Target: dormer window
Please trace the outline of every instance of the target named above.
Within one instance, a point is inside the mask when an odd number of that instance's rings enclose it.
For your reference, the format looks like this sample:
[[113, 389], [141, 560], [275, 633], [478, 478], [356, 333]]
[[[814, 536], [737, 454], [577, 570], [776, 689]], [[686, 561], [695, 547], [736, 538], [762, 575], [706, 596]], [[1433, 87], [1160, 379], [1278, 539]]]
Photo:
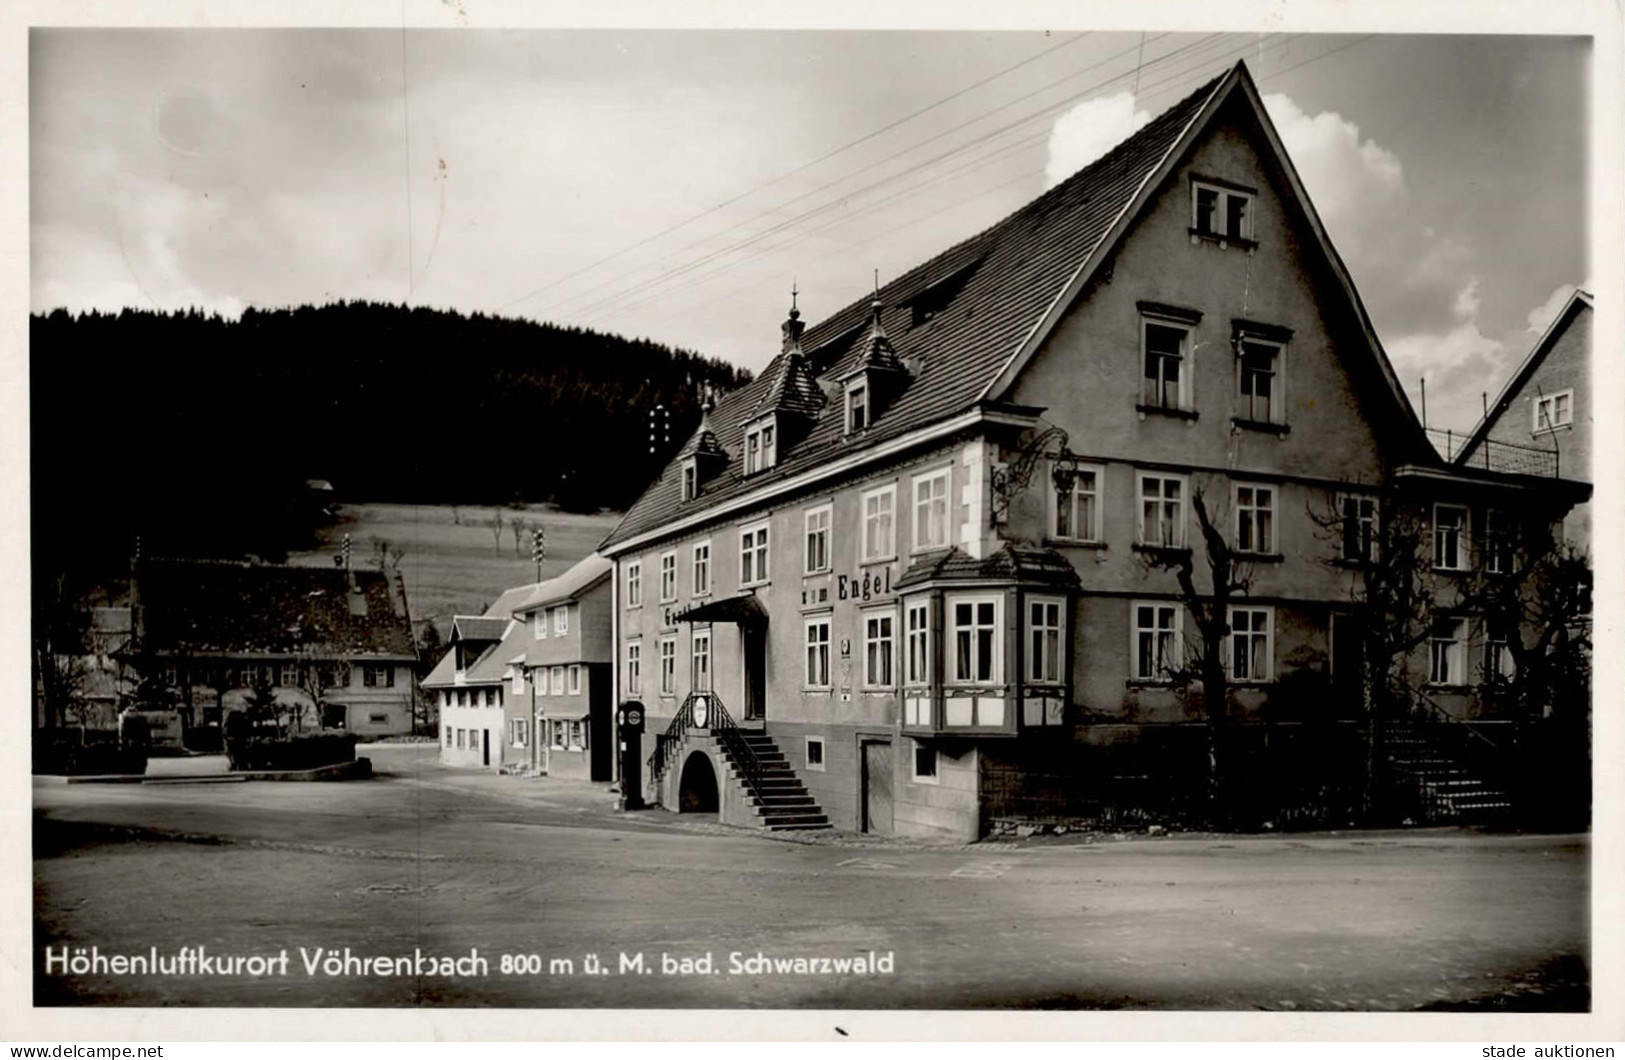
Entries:
[[1192, 219], [1191, 232], [1193, 243], [1199, 238], [1250, 245], [1253, 240], [1253, 218], [1255, 193], [1250, 189], [1209, 180], [1194, 180], [1192, 184]]
[[772, 419], [753, 426], [747, 430], [745, 440], [745, 474], [750, 475], [773, 467], [776, 463], [776, 449], [775, 428]]
[[846, 433], [851, 434], [864, 430], [869, 425], [869, 389], [866, 381], [860, 380], [848, 384], [846, 395], [846, 408], [847, 414]]
[[697, 463], [692, 457], [684, 461], [681, 468], [682, 488], [682, 500], [691, 501], [697, 497]]

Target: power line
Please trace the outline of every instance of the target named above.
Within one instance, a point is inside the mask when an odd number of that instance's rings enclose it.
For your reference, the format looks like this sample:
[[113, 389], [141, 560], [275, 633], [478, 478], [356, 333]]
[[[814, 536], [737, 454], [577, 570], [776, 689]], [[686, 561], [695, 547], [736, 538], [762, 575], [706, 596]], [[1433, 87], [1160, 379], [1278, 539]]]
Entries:
[[617, 251], [591, 264], [548, 283], [501, 305], [500, 310], [530, 298], [704, 218], [758, 192], [810, 169], [835, 156], [869, 141], [905, 123], [943, 106], [978, 88], [1082, 40], [1091, 34], [1086, 31], [1001, 70], [886, 125], [832, 150], [800, 166], [689, 218]]
[[[935, 218], [946, 211], [950, 211], [1044, 172], [1044, 167], [1025, 171], [1017, 176], [943, 206], [933, 206], [929, 212], [868, 236], [861, 240], [845, 244], [811, 261], [802, 260], [797, 263], [803, 268], [855, 250], [894, 233]], [[1263, 83], [1351, 48], [1371, 38], [1367, 35], [1257, 78]], [[724, 299], [757, 288], [773, 280], [759, 280], [718, 294], [671, 313], [673, 317], [688, 315]], [[860, 215], [946, 178], [979, 166], [967, 165], [932, 179], [917, 187], [904, 189], [883, 200], [858, 211]], [[985, 162], [1010, 154], [1020, 147], [1042, 138], [1041, 134], [1035, 137], [1027, 137], [980, 161]], [[1147, 98], [1166, 86], [1182, 79], [1190, 71], [1147, 85]], [[854, 219], [856, 215], [820, 227], [804, 234], [810, 236]], [[1282, 38], [1265, 50], [1285, 48], [1292, 38]], [[1250, 43], [1227, 54], [1250, 49]], [[713, 279], [725, 270], [718, 270], [706, 278]], [[734, 262], [728, 269], [736, 268], [746, 262]]]
[[[1040, 119], [1113, 83], [1128, 78], [1129, 71], [1095, 83], [1063, 99], [906, 168], [758, 232], [740, 241], [707, 253], [656, 276], [639, 281], [622, 291], [613, 293], [573, 312], [587, 314], [663, 282], [676, 279], [725, 255], [753, 245], [804, 220], [841, 207], [853, 199]], [[1056, 82], [929, 138], [796, 198], [750, 220], [759, 220], [794, 202], [828, 191], [833, 186], [901, 157], [920, 147], [958, 131], [1016, 103], [1041, 93], [1061, 82]], [[1186, 45], [1153, 60], [1152, 64], [1164, 62], [1206, 43], [1217, 34]], [[662, 261], [698, 247], [716, 238], [711, 236], [669, 254]], [[1131, 48], [1087, 68], [1091, 69], [1136, 50]], [[561, 305], [583, 296], [585, 292], [556, 304]], [[723, 232], [732, 231], [751, 222], [746, 221]]]
[[[649, 269], [772, 215], [794, 204], [829, 190], [839, 184], [881, 166], [925, 145], [948, 136], [1012, 106], [1018, 104], [1134, 51], [1130, 48], [1107, 57], [1025, 94], [876, 161], [821, 185], [723, 229], [674, 250], [639, 268]], [[539, 314], [547, 313], [592, 294], [625, 279], [622, 275], [606, 279], [591, 287], [548, 304], [535, 311]], [[1091, 86], [1085, 93], [1096, 90]]]
[[[658, 275], [637, 282], [619, 292], [612, 293], [576, 311], [583, 316], [608, 307], [618, 312], [642, 303], [624, 301], [681, 278], [732, 253], [751, 247], [802, 222], [848, 205], [851, 201], [895, 181], [1038, 120], [1101, 88], [1128, 77], [1131, 72], [1125, 72], [1088, 87], [1075, 95], [966, 142], [832, 201], [823, 204], [730, 245], [710, 252]], [[1191, 73], [1216, 60], [1207, 59], [1148, 86], [1148, 91], [1176, 82], [1193, 85], [1208, 76], [1203, 73], [1192, 79]], [[1184, 46], [1155, 59], [1153, 63], [1165, 62], [1183, 54], [1211, 47], [1211, 37]], [[724, 265], [708, 274], [707, 280], [748, 262], [749, 258]], [[1043, 139], [1050, 132], [1046, 129], [1015, 144], [1012, 148]], [[872, 204], [852, 214], [844, 216], [833, 223], [854, 219], [873, 208]], [[1239, 54], [1252, 46], [1247, 44], [1229, 50], [1224, 56]], [[832, 225], [824, 225], [814, 231], [822, 231]]]

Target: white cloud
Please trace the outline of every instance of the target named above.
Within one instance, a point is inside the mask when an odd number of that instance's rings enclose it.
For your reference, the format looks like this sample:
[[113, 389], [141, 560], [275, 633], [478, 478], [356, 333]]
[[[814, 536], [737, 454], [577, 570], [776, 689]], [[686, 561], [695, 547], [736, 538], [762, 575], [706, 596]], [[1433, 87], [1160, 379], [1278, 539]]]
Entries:
[[[1544, 302], [1530, 311], [1526, 317], [1529, 332], [1538, 335], [1544, 332], [1576, 290], [1576, 284], [1563, 284], [1554, 289]], [[1588, 279], [1578, 287], [1588, 291], [1593, 289], [1592, 281]]]
[[1370, 229], [1373, 216], [1388, 216], [1405, 195], [1404, 170], [1397, 156], [1368, 138], [1362, 139], [1359, 127], [1336, 112], [1324, 112], [1310, 116], [1285, 94], [1265, 95], [1263, 102], [1316, 209], [1338, 243], [1359, 243], [1363, 230]]
[[1425, 376], [1434, 377], [1444, 375], [1467, 366], [1478, 358], [1495, 358], [1505, 348], [1501, 342], [1482, 334], [1476, 320], [1469, 320], [1440, 333], [1423, 333], [1400, 336], [1387, 344], [1387, 351], [1402, 379], [1409, 385], [1414, 385], [1416, 379]]
[[1452, 310], [1457, 319], [1465, 322], [1476, 320], [1481, 304], [1479, 293], [1479, 279], [1475, 276], [1459, 291], [1453, 303]]
[[1091, 99], [1078, 104], [1055, 121], [1050, 134], [1046, 167], [1046, 188], [1055, 186], [1101, 156], [1149, 122], [1152, 115], [1136, 108], [1134, 96], [1126, 91], [1109, 96]]

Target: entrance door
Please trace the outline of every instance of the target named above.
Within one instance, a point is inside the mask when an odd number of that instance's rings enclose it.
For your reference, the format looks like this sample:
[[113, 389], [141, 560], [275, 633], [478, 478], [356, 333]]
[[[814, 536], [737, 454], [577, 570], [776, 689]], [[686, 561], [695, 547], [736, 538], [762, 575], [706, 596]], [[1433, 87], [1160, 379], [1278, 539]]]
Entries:
[[741, 630], [744, 682], [743, 721], [765, 720], [766, 681], [766, 629], [753, 625], [743, 625]]
[[862, 831], [886, 836], [893, 833], [893, 760], [891, 743], [884, 741], [865, 741], [861, 744], [862, 758]]
[[487, 729], [481, 729], [483, 760], [483, 765], [487, 767], [490, 765], [490, 731]]
[[1350, 612], [1332, 612], [1329, 624], [1329, 673], [1334, 701], [1345, 711], [1359, 709], [1361, 699], [1360, 678], [1360, 662], [1361, 644], [1365, 634], [1363, 616]]

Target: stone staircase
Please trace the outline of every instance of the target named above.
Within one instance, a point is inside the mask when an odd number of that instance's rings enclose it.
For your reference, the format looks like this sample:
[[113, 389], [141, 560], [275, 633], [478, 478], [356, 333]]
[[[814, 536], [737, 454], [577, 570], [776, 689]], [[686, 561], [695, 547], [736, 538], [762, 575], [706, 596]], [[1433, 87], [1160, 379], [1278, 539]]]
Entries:
[[1466, 755], [1442, 738], [1439, 723], [1398, 722], [1390, 725], [1387, 732], [1387, 761], [1393, 776], [1414, 784], [1420, 810], [1428, 823], [1498, 823], [1510, 816], [1513, 806], [1509, 795], [1490, 783], [1466, 761]]
[[738, 761], [726, 745], [719, 742], [718, 749], [729, 767], [730, 777], [765, 828], [770, 831], [819, 830], [832, 828], [828, 818], [805, 788], [783, 753], [769, 735], [762, 731], [739, 729], [738, 733], [755, 761], [758, 777], [756, 786], [759, 793], [753, 791], [746, 778], [746, 764]]

